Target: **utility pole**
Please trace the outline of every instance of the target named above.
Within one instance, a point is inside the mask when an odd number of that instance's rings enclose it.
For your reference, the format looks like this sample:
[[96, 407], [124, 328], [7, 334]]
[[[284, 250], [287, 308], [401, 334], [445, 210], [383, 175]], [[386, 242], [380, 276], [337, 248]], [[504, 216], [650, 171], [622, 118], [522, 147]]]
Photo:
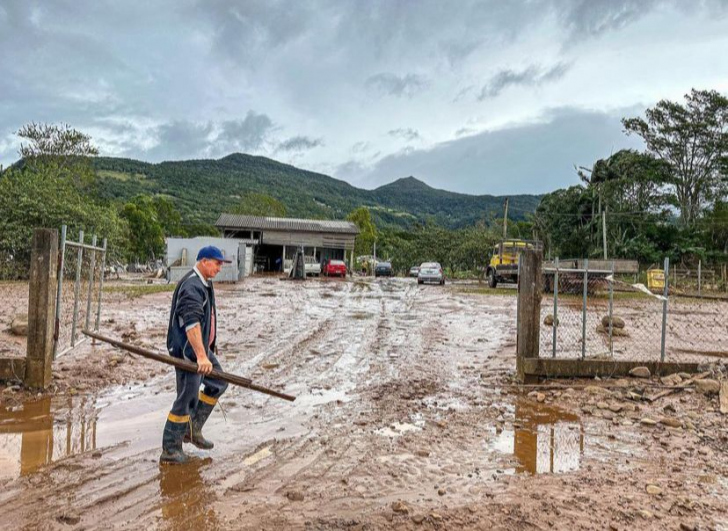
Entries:
[[606, 207], [605, 209], [602, 213], [602, 226], [603, 244], [603, 248], [604, 260], [607, 260], [607, 244], [606, 221]]
[[508, 214], [508, 210], [509, 200], [506, 196], [504, 204], [503, 234], [503, 240], [507, 239], [507, 230]]

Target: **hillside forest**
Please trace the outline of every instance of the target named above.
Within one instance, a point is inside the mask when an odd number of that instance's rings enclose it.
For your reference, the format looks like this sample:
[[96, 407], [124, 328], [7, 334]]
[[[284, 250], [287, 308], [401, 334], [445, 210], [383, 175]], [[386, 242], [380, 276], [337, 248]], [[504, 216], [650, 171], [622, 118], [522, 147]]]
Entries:
[[[214, 223], [221, 211], [265, 216], [352, 220], [361, 228], [355, 254], [370, 255], [376, 242], [378, 257], [389, 258], [400, 273], [423, 261], [439, 260], [452, 276], [479, 274], [491, 251], [503, 234], [503, 197], [465, 195], [434, 189], [410, 176], [373, 190], [362, 190], [336, 179], [260, 157], [236, 153], [218, 160], [192, 160], [153, 164], [127, 159], [100, 157], [90, 137], [68, 125], [29, 123], [17, 132], [21, 140], [18, 162], [0, 171], [0, 279], [27, 278], [32, 228], [69, 226], [69, 237], [75, 238], [80, 230], [108, 238], [113, 262], [149, 261], [163, 256], [165, 236], [217, 235]], [[625, 134], [640, 136], [645, 150], [621, 150], [597, 161], [590, 167], [575, 168], [580, 183], [542, 196], [510, 195], [506, 236], [513, 238], [541, 239], [548, 257], [601, 257], [605, 239], [609, 257], [635, 259], [648, 266], [666, 257], [689, 266], [700, 260], [705, 264], [725, 264], [728, 254], [728, 99], [717, 92], [693, 90], [680, 101], [660, 101], [642, 116], [622, 119]]]

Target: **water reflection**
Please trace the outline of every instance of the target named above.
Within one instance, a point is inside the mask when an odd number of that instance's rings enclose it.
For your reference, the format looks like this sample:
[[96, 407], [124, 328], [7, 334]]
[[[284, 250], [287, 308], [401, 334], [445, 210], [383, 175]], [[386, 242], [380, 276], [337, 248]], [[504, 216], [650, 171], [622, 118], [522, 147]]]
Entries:
[[0, 408], [0, 480], [31, 474], [40, 467], [55, 460], [96, 448], [96, 415], [93, 401], [85, 397], [74, 398], [70, 397], [53, 400], [49, 397], [24, 402], [21, 406]]
[[512, 453], [517, 459], [516, 472], [533, 474], [570, 472], [579, 469], [583, 457], [585, 444], [584, 430], [579, 416], [556, 407], [538, 403], [530, 400], [519, 400], [515, 407], [514, 430], [504, 431], [492, 445], [495, 449], [505, 453]]
[[214, 499], [214, 493], [204, 479], [202, 473], [206, 465], [211, 463], [213, 459], [194, 459], [185, 465], [172, 465], [160, 466], [160, 491], [162, 502], [161, 510], [168, 529], [219, 529], [219, 522], [217, 516], [212, 506]]

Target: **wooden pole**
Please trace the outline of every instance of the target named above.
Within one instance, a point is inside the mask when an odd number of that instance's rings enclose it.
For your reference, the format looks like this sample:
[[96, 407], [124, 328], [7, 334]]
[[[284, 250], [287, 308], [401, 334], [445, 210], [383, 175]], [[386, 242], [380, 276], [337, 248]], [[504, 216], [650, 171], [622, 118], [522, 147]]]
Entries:
[[52, 362], [53, 358], [58, 257], [58, 231], [54, 229], [35, 229], [33, 234], [30, 269], [28, 311], [28, 324], [27, 357], [25, 377], [25, 386], [46, 389], [52, 381]]
[[[186, 360], [156, 353], [136, 346], [127, 344], [117, 340], [103, 336], [97, 333], [87, 330], [83, 330], [84, 334], [95, 339], [102, 341], [132, 353], [167, 364], [186, 371], [197, 373], [197, 364]], [[289, 395], [254, 384], [250, 379], [222, 371], [213, 370], [209, 376], [226, 382], [290, 401], [294, 401], [296, 397]]]
[[520, 383], [535, 383], [539, 377], [526, 374], [524, 370], [524, 358], [539, 358], [540, 314], [540, 309], [542, 294], [542, 252], [524, 248], [519, 257], [519, 264], [517, 314], [517, 377]]
[[503, 234], [503, 240], [507, 239], [507, 234], [508, 212], [509, 200], [506, 196], [504, 204]]

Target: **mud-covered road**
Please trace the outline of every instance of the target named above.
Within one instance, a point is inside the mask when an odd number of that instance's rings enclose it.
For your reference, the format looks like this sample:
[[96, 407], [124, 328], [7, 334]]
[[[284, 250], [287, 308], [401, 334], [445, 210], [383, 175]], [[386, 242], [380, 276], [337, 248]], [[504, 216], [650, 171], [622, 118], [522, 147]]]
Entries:
[[[161, 431], [173, 397], [174, 372], [165, 367], [100, 346], [83, 345], [57, 362], [53, 392], [35, 398], [9, 386], [0, 394], [0, 528], [5, 529], [553, 529], [728, 529], [728, 419], [718, 411], [718, 398], [687, 390], [650, 403], [638, 399], [647, 387], [662, 385], [658, 380], [614, 380], [594, 382], [563, 382], [536, 391], [514, 385], [515, 296], [466, 294], [459, 286], [419, 286], [411, 279], [286, 282], [271, 278], [247, 280], [236, 286], [218, 286], [220, 358], [226, 369], [298, 397], [294, 404], [231, 386], [204, 431], [217, 445], [209, 454], [185, 447], [200, 458], [188, 466], [159, 468]], [[101, 333], [163, 351], [171, 292], [164, 292], [131, 299], [116, 297], [104, 306]], [[725, 367], [715, 364], [708, 368], [716, 379], [725, 378]]]

